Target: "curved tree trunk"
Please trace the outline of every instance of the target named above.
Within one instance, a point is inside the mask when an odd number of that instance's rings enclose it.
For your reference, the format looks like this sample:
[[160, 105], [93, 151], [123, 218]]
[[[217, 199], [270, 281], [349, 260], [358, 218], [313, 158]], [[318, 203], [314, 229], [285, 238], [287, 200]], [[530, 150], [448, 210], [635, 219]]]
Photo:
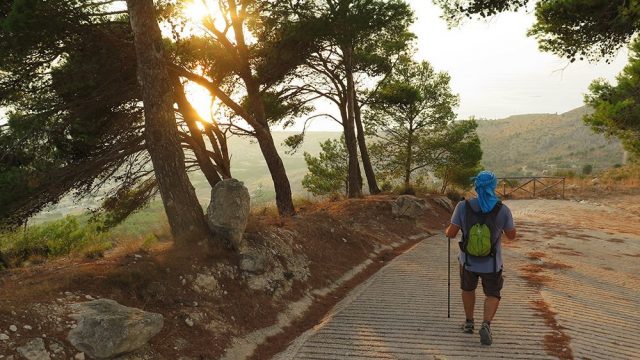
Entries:
[[138, 78], [142, 87], [145, 118], [145, 138], [147, 147], [150, 154], [159, 188], [173, 236], [177, 242], [194, 243], [209, 238], [210, 234], [204, 215], [193, 188], [187, 176], [184, 160], [184, 154], [180, 146], [173, 104], [173, 94], [170, 80], [165, 65], [163, 44], [159, 27], [156, 18], [156, 12], [152, 0], [127, 0], [131, 25], [134, 35], [138, 69]]
[[275, 189], [276, 195], [276, 202], [279, 214], [282, 216], [291, 216], [295, 214], [295, 210], [292, 198], [292, 194], [289, 180], [287, 176], [285, 168], [279, 155], [270, 131], [262, 129], [255, 129], [258, 142], [265, 160], [269, 169]]
[[293, 202], [291, 188], [287, 173], [272, 136], [266, 116], [263, 100], [257, 83], [250, 76], [244, 79], [247, 86], [247, 93], [256, 123], [252, 125], [255, 131], [255, 135], [270, 172], [276, 194], [276, 202], [279, 214], [282, 216], [291, 216], [295, 214], [295, 208]]
[[354, 109], [355, 121], [357, 132], [357, 138], [364, 170], [367, 180], [369, 191], [370, 194], [374, 195], [381, 192], [379, 188], [375, 177], [375, 173], [372, 166], [365, 139], [365, 135], [361, 117], [361, 110], [357, 100], [357, 96], [354, 90], [353, 96], [354, 98]]

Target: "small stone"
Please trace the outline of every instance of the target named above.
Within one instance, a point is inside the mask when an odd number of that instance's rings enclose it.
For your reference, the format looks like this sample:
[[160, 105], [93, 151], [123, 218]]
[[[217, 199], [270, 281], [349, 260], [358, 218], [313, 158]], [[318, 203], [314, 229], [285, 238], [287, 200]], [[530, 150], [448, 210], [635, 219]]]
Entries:
[[5, 341], [10, 339], [11, 338], [7, 335], [3, 333], [0, 333], [0, 341]]
[[71, 296], [74, 295], [70, 292], [67, 291], [63, 293], [65, 294], [63, 295], [67, 296]]
[[94, 298], [90, 295], [85, 295], [85, 298], [88, 300], [94, 300]]
[[193, 305], [195, 307], [199, 306], [198, 305], [198, 302], [195, 302], [194, 300]]
[[85, 360], [85, 356], [84, 352], [79, 352], [81, 353], [77, 353], [74, 357], [75, 360]]
[[25, 325], [22, 327], [26, 330], [32, 330], [32, 327], [29, 325]]
[[55, 354], [58, 354], [63, 352], [64, 350], [62, 346], [56, 342], [52, 342], [49, 346], [49, 350]]
[[134, 254], [134, 258], [138, 259], [142, 258], [142, 255], [136, 254]]
[[10, 331], [15, 332], [17, 331], [17, 327], [15, 325], [11, 325], [9, 328]]
[[194, 322], [191, 318], [187, 318], [186, 317], [185, 322], [189, 327], [193, 327], [194, 326]]

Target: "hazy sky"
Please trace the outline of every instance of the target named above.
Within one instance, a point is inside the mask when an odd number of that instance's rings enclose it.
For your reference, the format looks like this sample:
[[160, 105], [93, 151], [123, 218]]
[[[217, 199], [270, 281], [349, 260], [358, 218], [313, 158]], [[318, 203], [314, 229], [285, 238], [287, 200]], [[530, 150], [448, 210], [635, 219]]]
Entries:
[[[429, 60], [438, 71], [448, 71], [452, 78], [452, 88], [460, 97], [459, 118], [467, 118], [472, 115], [481, 118], [503, 118], [511, 115], [530, 113], [561, 113], [582, 106], [583, 96], [592, 80], [601, 77], [613, 80], [628, 60], [626, 51], [620, 53], [611, 64], [599, 63], [576, 62], [565, 68], [568, 62], [554, 55], [540, 52], [535, 39], [527, 37], [526, 33], [536, 19], [532, 13], [505, 13], [488, 20], [471, 20], [449, 31], [444, 20], [440, 18], [441, 11], [429, 0], [407, 0], [414, 9], [417, 19], [412, 29], [417, 36], [418, 60]], [[310, 128], [316, 130], [340, 128], [325, 121], [318, 121]]]
[[472, 115], [489, 118], [501, 118], [512, 114], [550, 112], [564, 112], [582, 105], [583, 95], [592, 80], [601, 77], [612, 80], [625, 64], [627, 55], [626, 51], [620, 53], [611, 64], [578, 62], [572, 64], [562, 71], [569, 62], [552, 54], [539, 52], [535, 39], [527, 37], [526, 33], [536, 19], [532, 13], [504, 13], [488, 21], [477, 20], [468, 21], [459, 28], [448, 30], [445, 22], [439, 18], [440, 10], [429, 1], [419, 0], [408, 0], [416, 12], [417, 20], [412, 30], [418, 35], [418, 57], [429, 61], [438, 69], [451, 73], [453, 89], [461, 95], [460, 117]]

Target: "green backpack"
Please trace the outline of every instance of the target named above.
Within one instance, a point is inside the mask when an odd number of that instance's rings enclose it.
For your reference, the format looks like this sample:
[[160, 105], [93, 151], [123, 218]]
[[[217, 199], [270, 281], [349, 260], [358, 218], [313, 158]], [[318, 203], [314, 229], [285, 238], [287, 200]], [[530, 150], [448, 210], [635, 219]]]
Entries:
[[492, 240], [492, 234], [496, 226], [495, 224], [497, 215], [502, 205], [499, 201], [489, 213], [476, 212], [471, 207], [469, 201], [465, 201], [466, 210], [465, 215], [465, 229], [463, 229], [463, 236], [460, 245], [462, 251], [469, 255], [478, 257], [495, 256], [494, 244]]

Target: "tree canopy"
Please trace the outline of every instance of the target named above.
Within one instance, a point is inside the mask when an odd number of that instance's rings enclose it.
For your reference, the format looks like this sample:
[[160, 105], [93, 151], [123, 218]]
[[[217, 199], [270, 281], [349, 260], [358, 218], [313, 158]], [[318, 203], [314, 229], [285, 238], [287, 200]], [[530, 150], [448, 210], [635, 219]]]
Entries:
[[514, 11], [535, 4], [535, 10], [536, 22], [528, 33], [537, 39], [541, 50], [554, 53], [571, 60], [582, 59], [596, 60], [613, 55], [622, 47], [627, 45], [640, 29], [640, 2], [636, 0], [543, 0], [537, 1], [529, 0], [435, 0], [445, 11], [445, 18], [452, 24], [456, 24], [466, 17], [489, 17], [505, 11]]
[[585, 121], [595, 131], [620, 138], [626, 150], [637, 157], [640, 156], [640, 41], [635, 41], [630, 48], [629, 63], [617, 77], [617, 83], [613, 84], [601, 79], [595, 81], [590, 85], [589, 92], [585, 97], [585, 103], [594, 108], [595, 112], [585, 117]]
[[447, 73], [436, 72], [430, 64], [425, 61], [418, 63], [404, 57], [394, 68], [393, 72], [381, 82], [373, 96], [370, 110], [366, 112], [365, 117], [369, 132], [378, 139], [372, 147], [377, 166], [390, 178], [402, 177], [406, 185], [410, 183], [411, 174], [419, 170], [429, 168], [435, 164], [434, 159], [437, 155], [433, 146], [434, 136], [447, 129], [447, 125], [456, 118], [453, 110], [458, 104], [458, 97], [452, 93], [449, 83], [450, 77]]

